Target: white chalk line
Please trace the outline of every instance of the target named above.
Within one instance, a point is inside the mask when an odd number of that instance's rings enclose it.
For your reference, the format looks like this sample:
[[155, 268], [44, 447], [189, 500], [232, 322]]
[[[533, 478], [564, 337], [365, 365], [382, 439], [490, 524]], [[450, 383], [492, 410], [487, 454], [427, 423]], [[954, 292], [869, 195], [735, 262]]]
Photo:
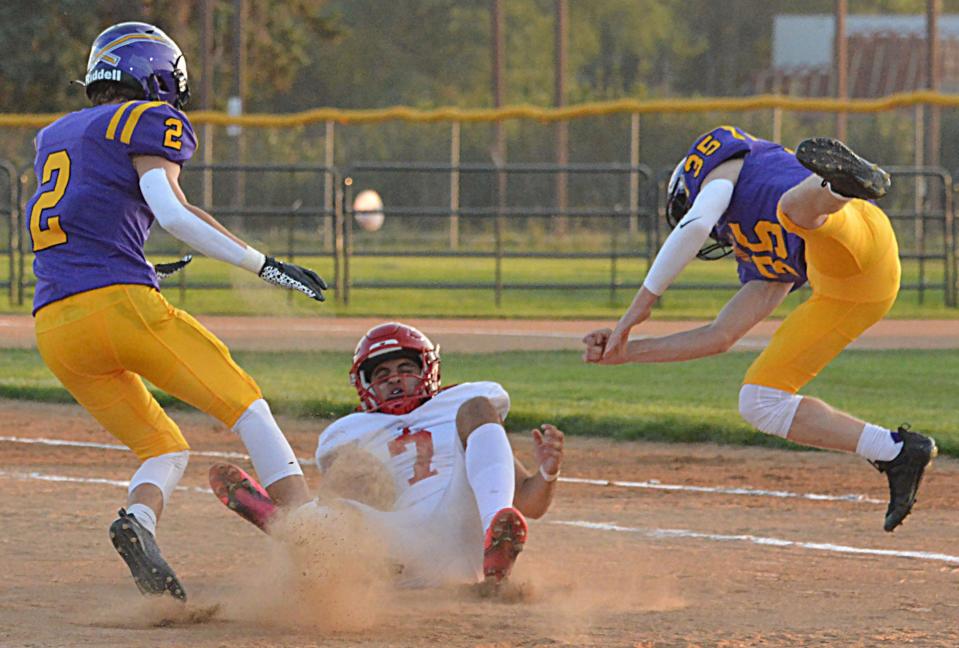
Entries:
[[[933, 552], [875, 549], [833, 544], [795, 541], [778, 538], [749, 535], [733, 535], [705, 533], [682, 529], [669, 529], [628, 527], [610, 523], [602, 523], [579, 520], [553, 520], [546, 523], [557, 525], [604, 531], [636, 534], [655, 539], [689, 538], [717, 542], [744, 542], [761, 546], [784, 548], [795, 548], [832, 553], [865, 555], [906, 558], [959, 565], [959, 556]], [[5, 477], [23, 480], [35, 480], [58, 483], [72, 483], [113, 486], [128, 489], [129, 481], [45, 474], [37, 471], [25, 472], [13, 472], [0, 469], [0, 477]], [[176, 490], [204, 494], [213, 494], [209, 488], [177, 486]]]
[[[130, 452], [129, 448], [121, 444], [114, 444], [43, 438], [27, 438], [11, 436], [0, 436], [0, 442], [4, 442], [53, 446], [92, 448], [105, 450]], [[190, 455], [235, 459], [248, 459], [248, 455], [237, 452], [205, 451], [196, 451], [190, 450]], [[312, 460], [299, 459], [302, 464], [305, 460], [313, 464]]]
[[778, 538], [740, 534], [734, 535], [705, 533], [682, 529], [666, 529], [626, 527], [610, 523], [591, 522], [578, 520], [556, 520], [547, 522], [551, 524], [597, 530], [637, 534], [653, 539], [674, 538], [687, 538], [721, 542], [744, 542], [762, 546], [787, 547], [834, 553], [907, 558], [959, 565], [959, 556], [934, 552], [875, 549], [825, 543], [794, 541]]
[[[799, 493], [788, 491], [759, 489], [748, 487], [700, 486], [676, 484], [664, 484], [657, 480], [637, 481], [628, 481], [565, 477], [560, 477], [559, 481], [564, 483], [679, 492], [687, 492], [742, 496], [804, 499], [812, 501], [843, 502], [877, 504], [886, 503], [860, 494], [850, 494], [834, 495], [811, 493]], [[24, 438], [12, 436], [0, 436], [0, 442], [4, 442], [58, 446], [94, 448], [107, 450], [129, 452], [124, 445], [41, 438]], [[191, 455], [233, 459], [249, 460], [248, 455], [236, 452], [198, 451], [191, 451]], [[313, 459], [297, 458], [302, 465], [312, 465], [316, 463]]]
[[832, 495], [812, 493], [799, 493], [788, 491], [759, 489], [748, 487], [722, 487], [669, 484], [663, 484], [657, 480], [637, 481], [626, 481], [559, 477], [560, 481], [570, 483], [670, 491], [678, 491], [733, 495], [784, 498], [795, 498], [816, 501], [830, 501], [879, 504], [885, 504], [885, 502], [859, 494]]
[[[35, 471], [26, 472], [12, 471], [8, 471], [0, 469], [0, 477], [7, 477], [22, 480], [35, 480], [51, 482], [72, 483], [103, 485], [115, 486], [127, 489], [130, 483], [128, 480], [114, 480], [102, 478], [97, 478], [75, 477], [59, 475], [52, 475]], [[208, 494], [214, 494], [210, 488], [178, 486], [174, 490], [184, 492], [192, 492]]]

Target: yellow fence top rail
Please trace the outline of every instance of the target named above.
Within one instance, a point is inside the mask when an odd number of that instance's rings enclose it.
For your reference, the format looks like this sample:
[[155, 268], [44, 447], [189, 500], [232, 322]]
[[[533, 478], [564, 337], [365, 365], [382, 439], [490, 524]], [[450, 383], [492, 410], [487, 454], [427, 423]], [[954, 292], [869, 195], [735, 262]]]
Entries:
[[[929, 91], [918, 91], [871, 99], [800, 98], [777, 95], [762, 95], [732, 98], [680, 98], [645, 100], [626, 99], [614, 101], [581, 104], [560, 108], [545, 108], [528, 105], [509, 106], [497, 109], [464, 109], [448, 107], [425, 109], [397, 106], [380, 109], [352, 110], [321, 108], [290, 114], [253, 114], [233, 116], [213, 111], [196, 111], [189, 114], [193, 124], [232, 125], [263, 128], [300, 126], [331, 121], [341, 124], [366, 124], [391, 121], [426, 122], [492, 122], [509, 119], [529, 119], [547, 122], [624, 113], [648, 114], [653, 113], [737, 112], [768, 109], [778, 109], [801, 112], [826, 112], [873, 113], [920, 105], [931, 105], [943, 107], [959, 107], [959, 95], [950, 95]], [[0, 114], [0, 127], [40, 128], [59, 118], [61, 114]]]

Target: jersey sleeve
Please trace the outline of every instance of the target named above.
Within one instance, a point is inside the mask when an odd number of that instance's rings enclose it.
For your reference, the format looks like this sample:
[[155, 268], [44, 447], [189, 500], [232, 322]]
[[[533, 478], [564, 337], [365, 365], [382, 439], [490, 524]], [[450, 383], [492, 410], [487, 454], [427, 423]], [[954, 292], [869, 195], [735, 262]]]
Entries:
[[322, 472], [323, 468], [322, 461], [323, 457], [342, 445], [350, 441], [348, 433], [350, 429], [350, 421], [355, 420], [356, 414], [351, 414], [334, 421], [321, 432], [318, 441], [318, 445], [315, 453], [315, 457], [317, 468]]
[[472, 398], [479, 397], [484, 397], [489, 399], [502, 419], [505, 420], [509, 412], [510, 406], [510, 401], [509, 396], [502, 386], [497, 383], [489, 381], [464, 383], [455, 387], [456, 391], [457, 406], [462, 403]]
[[129, 156], [144, 155], [159, 156], [181, 165], [191, 158], [196, 149], [197, 142], [195, 134], [187, 117], [168, 103], [157, 101], [135, 101], [121, 104], [113, 115], [107, 128], [106, 139], [117, 141], [127, 146]]
[[711, 171], [724, 162], [733, 159], [744, 156], [750, 151], [752, 142], [757, 141], [753, 136], [737, 128], [729, 126], [720, 126], [700, 136], [694, 143], [686, 155], [683, 175], [691, 204], [699, 194], [703, 181]]

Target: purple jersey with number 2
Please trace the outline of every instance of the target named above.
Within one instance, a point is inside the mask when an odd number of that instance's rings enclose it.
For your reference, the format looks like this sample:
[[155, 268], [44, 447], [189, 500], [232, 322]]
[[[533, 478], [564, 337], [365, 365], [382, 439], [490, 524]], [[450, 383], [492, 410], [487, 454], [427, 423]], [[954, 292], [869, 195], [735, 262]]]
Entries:
[[46, 305], [78, 293], [116, 284], [140, 284], [158, 287], [155, 271], [146, 260], [143, 248], [154, 218], [140, 191], [138, 176], [130, 157], [145, 155], [160, 156], [179, 164], [189, 160], [196, 148], [195, 135], [186, 116], [163, 101], [129, 101], [121, 104], [106, 104], [71, 113], [42, 129], [36, 137], [37, 154], [35, 164], [38, 189], [27, 205], [28, 231], [33, 245], [36, 282], [34, 312]]
[[743, 158], [743, 166], [737, 180], [730, 204], [717, 226], [715, 234], [733, 243], [741, 283], [757, 280], [793, 283], [796, 289], [807, 281], [803, 239], [785, 230], [777, 219], [777, 205], [783, 194], [811, 174], [797, 160], [794, 154], [778, 144], [757, 138], [735, 127], [721, 126], [698, 138], [688, 152], [684, 169], [684, 178], [692, 205], [704, 179], [718, 165], [730, 159]]

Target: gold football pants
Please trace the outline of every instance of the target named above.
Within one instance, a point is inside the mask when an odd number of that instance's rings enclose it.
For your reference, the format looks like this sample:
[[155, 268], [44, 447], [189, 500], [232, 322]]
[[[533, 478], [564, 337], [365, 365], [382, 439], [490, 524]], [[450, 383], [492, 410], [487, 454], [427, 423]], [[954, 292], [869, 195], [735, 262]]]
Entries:
[[166, 392], [208, 414], [231, 427], [250, 404], [262, 396], [254, 380], [233, 361], [226, 346], [191, 316], [169, 304], [161, 294], [148, 285], [113, 285], [72, 296], [45, 306], [37, 312], [35, 323], [38, 349], [46, 364], [73, 396], [101, 425], [133, 451], [141, 460], [162, 454], [187, 450], [189, 446], [175, 423], [169, 418], [143, 384], [141, 376]]
[[777, 216], [784, 228], [805, 240], [807, 271], [813, 295], [792, 312], [775, 332], [769, 344], [747, 371], [743, 383], [761, 385], [795, 393], [811, 380], [849, 344], [884, 316], [894, 303], [899, 289], [901, 269], [896, 238], [890, 222], [880, 208], [862, 200], [851, 200], [839, 211], [830, 215], [821, 227], [811, 230], [804, 229], [792, 222], [780, 209]]

